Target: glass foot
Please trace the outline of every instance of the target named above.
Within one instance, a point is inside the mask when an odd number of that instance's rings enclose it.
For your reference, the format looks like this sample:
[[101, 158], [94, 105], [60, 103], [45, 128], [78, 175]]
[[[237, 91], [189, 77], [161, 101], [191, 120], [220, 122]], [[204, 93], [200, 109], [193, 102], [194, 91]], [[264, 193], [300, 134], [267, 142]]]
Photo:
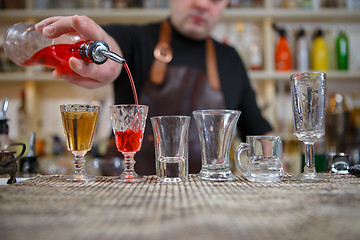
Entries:
[[316, 173], [301, 173], [296, 175], [291, 178], [292, 180], [301, 181], [326, 181], [329, 179], [324, 176]]
[[147, 179], [146, 178], [145, 176], [139, 176], [139, 175], [135, 173], [130, 173], [132, 174], [121, 174], [120, 176], [113, 179], [114, 182], [118, 182], [131, 183], [143, 182]]
[[68, 175], [63, 178], [64, 181], [73, 182], [91, 182], [96, 180], [96, 178], [91, 176], [85, 175]]
[[199, 179], [207, 181], [223, 182], [228, 181], [234, 181], [235, 179], [235, 177], [229, 169], [214, 170], [202, 169], [199, 174], [198, 177]]

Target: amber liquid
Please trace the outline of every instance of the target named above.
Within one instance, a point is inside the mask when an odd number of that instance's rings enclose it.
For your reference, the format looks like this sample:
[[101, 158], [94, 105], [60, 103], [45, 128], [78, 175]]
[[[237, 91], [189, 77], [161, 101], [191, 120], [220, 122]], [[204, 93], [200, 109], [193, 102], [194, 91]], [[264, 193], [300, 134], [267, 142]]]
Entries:
[[92, 146], [96, 123], [97, 122], [98, 114], [97, 112], [85, 111], [64, 111], [66, 112], [61, 112], [64, 129], [68, 150], [73, 151], [89, 151]]

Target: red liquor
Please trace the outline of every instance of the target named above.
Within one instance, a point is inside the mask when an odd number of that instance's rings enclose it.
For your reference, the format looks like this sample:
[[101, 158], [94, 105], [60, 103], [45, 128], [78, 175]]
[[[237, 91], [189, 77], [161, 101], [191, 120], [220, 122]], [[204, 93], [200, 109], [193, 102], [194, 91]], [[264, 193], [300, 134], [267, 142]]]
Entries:
[[127, 155], [125, 153], [135, 153], [140, 150], [142, 142], [143, 137], [143, 133], [141, 130], [137, 131], [134, 131], [130, 129], [128, 129], [124, 131], [119, 131], [115, 132], [115, 137], [117, 149], [125, 155]]
[[68, 62], [71, 57], [75, 57], [79, 59], [84, 60], [80, 55], [80, 51], [81, 47], [87, 41], [81, 41], [74, 44], [58, 44], [49, 46], [37, 52], [29, 59], [22, 64], [23, 66], [40, 65], [38, 64], [51, 68], [56, 68], [63, 73], [71, 72], [72, 71], [70, 67]]
[[127, 72], [131, 85], [133, 93], [134, 99], [136, 105], [139, 105], [138, 100], [137, 94], [133, 78], [129, 68], [126, 62], [124, 63], [123, 64], [123, 65]]

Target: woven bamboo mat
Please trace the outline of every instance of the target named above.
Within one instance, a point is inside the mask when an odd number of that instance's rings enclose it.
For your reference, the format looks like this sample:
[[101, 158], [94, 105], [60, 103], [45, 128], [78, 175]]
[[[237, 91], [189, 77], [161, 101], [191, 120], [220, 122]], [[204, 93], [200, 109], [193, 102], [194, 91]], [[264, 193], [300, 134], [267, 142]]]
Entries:
[[240, 177], [233, 182], [219, 183], [199, 181], [195, 175], [191, 175], [188, 182], [177, 184], [166, 184], [157, 182], [154, 176], [148, 177], [146, 182], [129, 184], [111, 182], [111, 177], [98, 177], [96, 182], [88, 183], [70, 183], [61, 181], [61, 176], [54, 175], [50, 176], [38, 176], [31, 180], [0, 188], [0, 239], [62, 240], [67, 239], [85, 240], [100, 239], [127, 239], [169, 240], [215, 239], [219, 240], [238, 239], [295, 239], [360, 239], [360, 179], [353, 176], [327, 175], [332, 178], [327, 182], [292, 182], [288, 174], [281, 183], [255, 183], [249, 182]]

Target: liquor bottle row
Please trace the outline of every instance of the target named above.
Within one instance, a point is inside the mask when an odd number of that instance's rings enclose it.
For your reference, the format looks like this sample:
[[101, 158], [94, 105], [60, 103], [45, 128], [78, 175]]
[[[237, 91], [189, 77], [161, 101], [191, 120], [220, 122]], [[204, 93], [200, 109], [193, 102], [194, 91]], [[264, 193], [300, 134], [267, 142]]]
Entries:
[[[349, 70], [353, 71], [360, 70], [360, 60], [357, 54], [360, 50], [356, 43], [359, 36], [360, 27], [355, 25], [348, 24], [347, 26], [340, 24], [336, 24], [332, 25], [327, 23], [304, 23], [291, 24], [281, 22], [273, 25], [274, 34], [274, 70], [279, 71], [299, 70], [304, 71], [312, 70], [317, 71], [338, 70], [345, 71]], [[265, 53], [263, 38], [260, 26], [255, 23], [236, 22], [238, 23], [221, 24], [214, 30], [213, 35], [216, 39], [224, 43], [228, 43], [236, 48], [250, 70], [260, 70], [264, 69], [264, 51]]]
[[[54, 8], [128, 8], [132, 7], [149, 8], [164, 8], [168, 7], [168, 0], [35, 0], [31, 1], [19, 0], [0, 0], [0, 8], [6, 9], [23, 8], [39, 9]], [[346, 8], [351, 10], [360, 8], [360, 0], [275, 0], [270, 2], [271, 7], [276, 8], [295, 8], [319, 10], [325, 8]], [[265, 4], [265, 0], [230, 0], [228, 7], [231, 8], [244, 8], [248, 7], [253, 8], [263, 8]]]

